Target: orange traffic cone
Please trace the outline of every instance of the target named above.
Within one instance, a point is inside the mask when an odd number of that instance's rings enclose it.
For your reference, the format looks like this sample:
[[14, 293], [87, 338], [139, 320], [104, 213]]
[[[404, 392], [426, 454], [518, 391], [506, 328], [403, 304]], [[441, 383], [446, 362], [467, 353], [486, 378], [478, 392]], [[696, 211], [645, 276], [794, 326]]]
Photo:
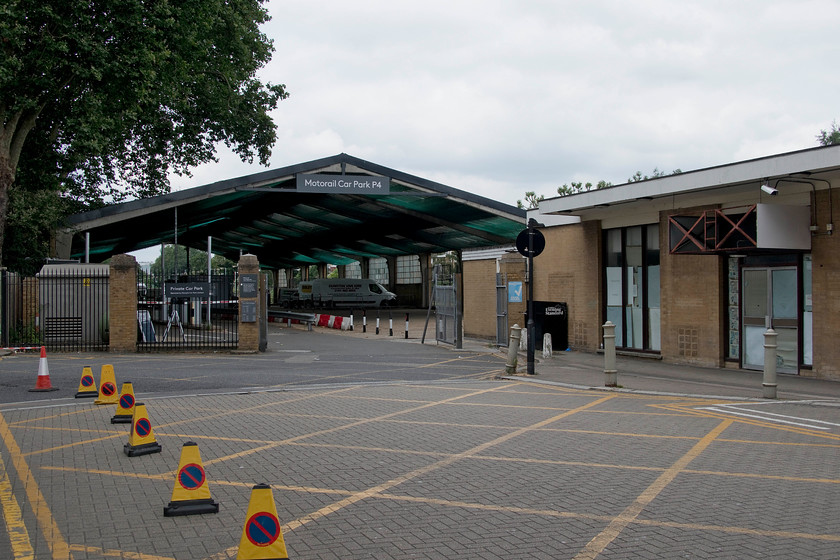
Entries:
[[59, 389], [51, 385], [48, 365], [46, 357], [46, 349], [42, 345], [41, 350], [38, 375], [35, 387], [29, 390], [31, 392], [40, 392], [55, 391]]
[[237, 560], [289, 560], [283, 537], [271, 488], [266, 484], [257, 484], [252, 488], [252, 492], [237, 555]]

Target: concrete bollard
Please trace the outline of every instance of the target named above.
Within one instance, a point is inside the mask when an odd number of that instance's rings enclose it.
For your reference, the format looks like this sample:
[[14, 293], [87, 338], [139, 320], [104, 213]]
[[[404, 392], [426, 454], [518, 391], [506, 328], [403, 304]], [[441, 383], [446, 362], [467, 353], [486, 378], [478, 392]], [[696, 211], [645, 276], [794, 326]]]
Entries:
[[616, 359], [615, 342], [615, 324], [608, 320], [603, 326], [604, 332], [604, 350], [605, 366], [604, 370], [605, 376], [605, 387], [617, 387], [617, 381]]
[[764, 334], [764, 358], [763, 381], [763, 398], [774, 399], [777, 397], [777, 365], [776, 361], [777, 357], [777, 333], [770, 327]]
[[553, 355], [552, 340], [551, 333], [545, 333], [543, 337], [543, 358], [549, 358]]
[[508, 347], [508, 353], [506, 365], [506, 374], [511, 375], [516, 373], [518, 353], [522, 331], [518, 324], [514, 324], [511, 329]]
[[523, 351], [527, 351], [528, 333], [527, 329], [520, 328], [520, 337], [519, 350]]

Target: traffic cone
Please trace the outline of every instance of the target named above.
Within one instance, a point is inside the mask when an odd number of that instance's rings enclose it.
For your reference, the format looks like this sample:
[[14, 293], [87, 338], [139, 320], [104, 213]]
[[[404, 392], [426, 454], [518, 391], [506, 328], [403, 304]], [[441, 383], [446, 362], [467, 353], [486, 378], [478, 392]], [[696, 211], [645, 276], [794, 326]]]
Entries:
[[129, 381], [123, 383], [122, 389], [118, 401], [115, 415], [111, 419], [111, 424], [122, 423], [131, 423], [135, 408], [135, 398], [132, 383]]
[[161, 452], [161, 445], [156, 442], [153, 430], [144, 403], [136, 403], [134, 413], [132, 419], [132, 426], [129, 441], [124, 447], [125, 454], [131, 457]]
[[100, 378], [100, 385], [98, 397], [94, 404], [98, 405], [111, 404], [117, 404], [119, 397], [117, 389], [113, 365], [106, 364], [101, 367]]
[[288, 555], [283, 537], [271, 488], [266, 484], [258, 484], [253, 487], [236, 560], [288, 560]]
[[59, 389], [51, 385], [48, 365], [46, 357], [46, 349], [42, 345], [41, 350], [38, 374], [35, 387], [29, 390], [31, 392], [40, 392], [55, 391]]
[[92, 370], [91, 366], [84, 366], [78, 389], [78, 391], [75, 396], [76, 398], [95, 397], [99, 396]]
[[168, 517], [209, 513], [218, 513], [220, 505], [211, 498], [197, 444], [193, 442], [185, 442], [183, 446], [178, 471], [176, 475], [171, 501], [164, 508], [164, 516]]

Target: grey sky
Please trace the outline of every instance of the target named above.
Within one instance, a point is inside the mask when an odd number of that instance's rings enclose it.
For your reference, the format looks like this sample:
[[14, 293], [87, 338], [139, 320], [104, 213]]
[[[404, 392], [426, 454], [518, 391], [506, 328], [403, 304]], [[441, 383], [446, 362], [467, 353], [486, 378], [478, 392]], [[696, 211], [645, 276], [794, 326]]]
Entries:
[[[272, 0], [268, 6], [273, 19], [263, 30], [275, 41], [275, 57], [260, 77], [287, 85], [291, 95], [274, 113], [279, 133], [270, 166], [278, 167], [343, 152], [513, 205], [529, 190], [554, 197], [558, 185], [575, 180], [623, 182], [636, 171], [694, 169], [816, 146], [816, 134], [838, 118], [840, 1], [741, 0], [529, 1], [425, 0], [421, 2]], [[222, 150], [220, 164], [202, 166], [192, 178], [175, 178], [176, 189], [260, 171]]]

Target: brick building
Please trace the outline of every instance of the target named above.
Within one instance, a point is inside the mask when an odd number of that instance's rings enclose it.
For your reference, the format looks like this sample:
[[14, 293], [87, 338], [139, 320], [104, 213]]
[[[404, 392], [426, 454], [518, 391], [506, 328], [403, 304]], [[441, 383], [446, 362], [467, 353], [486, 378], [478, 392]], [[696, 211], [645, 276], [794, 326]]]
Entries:
[[[840, 211], [840, 146], [830, 146], [782, 154], [544, 200], [530, 216], [547, 225], [540, 229], [546, 240], [545, 251], [534, 259], [534, 300], [565, 302], [568, 306], [568, 340], [572, 348], [595, 352], [602, 343], [602, 325], [608, 320], [616, 324], [616, 343], [619, 351], [646, 354], [671, 362], [730, 368], [763, 369], [765, 331], [771, 326], [778, 334], [777, 367], [779, 372], [840, 380], [840, 348], [833, 333], [840, 328], [840, 240], [834, 230]], [[499, 318], [506, 310], [507, 326], [524, 323], [524, 303], [506, 303], [506, 285], [526, 278], [525, 258], [501, 249], [464, 252], [465, 335], [492, 338], [501, 330]], [[496, 286], [488, 286], [488, 278], [496, 278]]]

